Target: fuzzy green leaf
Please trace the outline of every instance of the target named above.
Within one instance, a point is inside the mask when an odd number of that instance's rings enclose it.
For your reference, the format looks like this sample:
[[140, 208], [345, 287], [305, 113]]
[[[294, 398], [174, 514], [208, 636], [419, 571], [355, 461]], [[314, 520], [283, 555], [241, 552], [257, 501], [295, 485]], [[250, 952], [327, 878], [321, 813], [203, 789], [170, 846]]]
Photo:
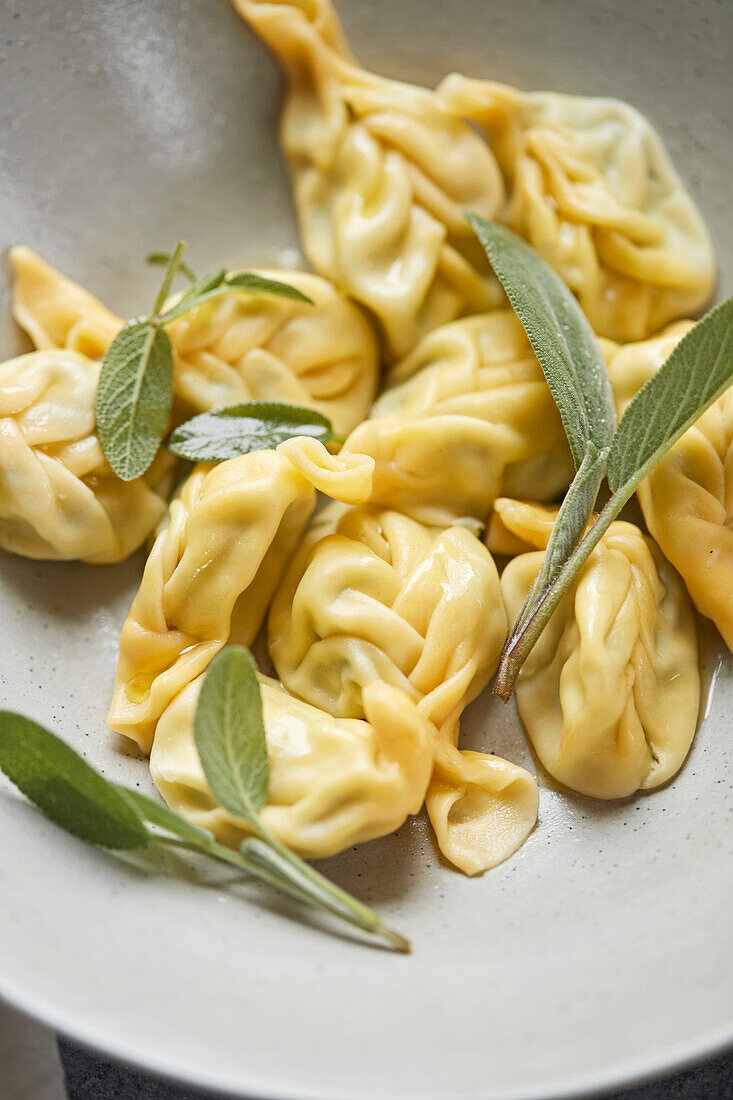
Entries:
[[85, 841], [111, 849], [133, 849], [148, 845], [148, 834], [139, 816], [111, 783], [103, 778], [60, 738], [30, 719], [8, 711], [1, 711], [0, 716], [0, 768], [31, 802], [53, 822]]
[[733, 382], [733, 296], [720, 304], [699, 321], [678, 343], [667, 360], [639, 391], [624, 411], [611, 445], [608, 464], [608, 480], [613, 493], [622, 491], [628, 483], [638, 484], [677, 440]]
[[205, 775], [215, 799], [233, 815], [255, 821], [267, 798], [269, 770], [260, 690], [256, 666], [251, 654], [244, 647], [231, 646], [218, 653], [207, 670], [200, 693], [194, 724], [195, 741]]
[[506, 227], [491, 223], [473, 214], [467, 214], [468, 219], [483, 246], [512, 306], [519, 317], [542, 368], [560, 413], [577, 470], [581, 466], [590, 442], [600, 454], [610, 443], [616, 422], [614, 400], [604, 360], [596, 337], [572, 292], [548, 264], [518, 236]]
[[96, 400], [97, 432], [105, 455], [115, 473], [125, 482], [141, 476], [153, 461], [166, 430], [172, 402], [173, 357], [170, 342], [164, 330], [152, 326], [149, 321], [139, 319], [127, 323], [114, 340], [104, 358], [97, 387]]
[[194, 461], [224, 461], [254, 451], [274, 448], [284, 440], [299, 436], [309, 436], [325, 442], [333, 436], [331, 423], [325, 416], [313, 410], [279, 403], [259, 402], [248, 402], [198, 415], [179, 427], [171, 434], [169, 449], [178, 456]]

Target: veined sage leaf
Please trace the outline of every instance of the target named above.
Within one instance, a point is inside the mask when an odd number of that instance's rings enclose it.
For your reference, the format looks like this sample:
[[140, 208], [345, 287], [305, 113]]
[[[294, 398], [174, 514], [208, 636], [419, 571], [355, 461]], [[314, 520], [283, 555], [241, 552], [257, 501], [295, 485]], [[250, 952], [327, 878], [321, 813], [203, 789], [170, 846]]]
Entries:
[[8, 711], [1, 711], [0, 716], [0, 768], [31, 802], [56, 824], [85, 841], [111, 849], [131, 849], [145, 847], [148, 843], [148, 834], [140, 818], [114, 786], [103, 778], [60, 738], [30, 719]]
[[139, 319], [127, 323], [114, 340], [104, 358], [97, 387], [96, 400], [97, 432], [105, 455], [115, 473], [124, 481], [130, 481], [142, 475], [153, 460], [166, 430], [172, 402], [173, 359], [171, 345], [166, 333], [146, 320]]
[[729, 298], [707, 314], [682, 338], [666, 361], [635, 395], [622, 416], [611, 445], [608, 463], [608, 481], [613, 493], [621, 492], [628, 483], [638, 484], [677, 440], [733, 382], [733, 298]]
[[215, 799], [233, 815], [254, 821], [266, 801], [269, 771], [261, 697], [256, 666], [251, 654], [245, 648], [232, 646], [221, 651], [211, 662], [203, 681], [194, 722], [195, 741], [205, 775]]
[[225, 281], [226, 271], [222, 268], [210, 274], [203, 276], [184, 292], [183, 296], [168, 310], [161, 315], [160, 319], [161, 323], [168, 323], [192, 309], [197, 307], [204, 301], [218, 293]]
[[577, 470], [581, 467], [589, 441], [599, 453], [610, 444], [616, 422], [614, 401], [604, 360], [597, 340], [575, 297], [553, 269], [513, 232], [507, 228], [487, 221], [474, 214], [468, 214], [467, 218], [482, 244], [511, 304], [521, 321], [542, 368], [560, 413]]
[[268, 293], [313, 305], [313, 301], [301, 291], [289, 284], [252, 273], [244, 272], [234, 274], [227, 277], [226, 282], [228, 286], [248, 290], [259, 293]]
[[298, 436], [309, 436], [325, 442], [332, 437], [332, 427], [328, 418], [313, 410], [284, 404], [263, 402], [248, 402], [198, 415], [176, 429], [171, 436], [168, 446], [172, 452], [191, 461], [224, 461], [252, 451], [274, 448], [284, 440]]

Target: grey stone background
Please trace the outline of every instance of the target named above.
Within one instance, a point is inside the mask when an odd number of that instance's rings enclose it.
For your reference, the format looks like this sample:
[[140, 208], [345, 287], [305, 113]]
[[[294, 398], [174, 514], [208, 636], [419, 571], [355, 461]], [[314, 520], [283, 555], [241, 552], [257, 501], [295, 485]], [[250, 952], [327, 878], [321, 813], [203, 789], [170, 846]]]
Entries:
[[[64, 1069], [69, 1100], [217, 1100], [213, 1095], [170, 1084], [153, 1077], [119, 1066], [68, 1043], [60, 1042], [59, 1046]], [[733, 1052], [695, 1068], [651, 1084], [614, 1094], [607, 1100], [733, 1100]]]

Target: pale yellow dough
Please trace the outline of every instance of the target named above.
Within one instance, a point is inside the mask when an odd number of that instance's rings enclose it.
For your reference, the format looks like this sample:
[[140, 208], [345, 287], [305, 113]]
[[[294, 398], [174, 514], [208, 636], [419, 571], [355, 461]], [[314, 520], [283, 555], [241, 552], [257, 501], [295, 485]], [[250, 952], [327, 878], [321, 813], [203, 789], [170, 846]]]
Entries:
[[[258, 274], [292, 284], [312, 300], [312, 305], [272, 295], [235, 290], [202, 304], [166, 326], [174, 352], [175, 418], [179, 421], [209, 409], [251, 400], [278, 401], [315, 409], [330, 418], [337, 433], [346, 434], [364, 418], [376, 392], [378, 373], [377, 341], [364, 314], [328, 281], [312, 274], [295, 271], [258, 269]], [[39, 349], [68, 348], [83, 352], [91, 358], [102, 358], [123, 323], [101, 303], [26, 247], [19, 246], [9, 252], [15, 275], [13, 298], [14, 317]]]
[[[522, 325], [513, 310], [499, 309], [448, 324], [430, 333], [387, 375], [386, 390], [371, 409], [370, 418], [353, 431], [342, 450], [369, 454], [376, 460], [372, 501], [380, 506], [395, 508], [428, 523], [448, 525], [469, 518], [483, 524], [495, 498], [503, 492], [546, 501], [563, 493], [572, 478], [573, 464], [557, 408]], [[606, 341], [603, 348], [610, 354], [612, 346]]]
[[157, 720], [173, 698], [202, 671], [228, 640], [249, 646], [253, 642], [282, 573], [315, 505], [315, 487], [348, 500], [363, 499], [370, 491], [371, 461], [360, 456], [333, 457], [315, 439], [292, 439], [275, 450], [254, 452], [213, 467], [204, 463], [196, 467], [170, 506], [168, 523], [159, 534], [146, 565], [141, 585], [122, 630], [114, 696], [108, 718], [109, 727], [134, 740], [142, 750], [149, 753]]
[[[623, 798], [638, 790], [657, 787], [671, 778], [683, 764], [696, 730], [700, 699], [695, 619], [682, 583], [651, 540], [630, 523], [618, 521], [611, 524], [554, 613], [519, 674], [516, 693], [519, 714], [541, 762], [552, 776], [579, 793], [604, 799]], [[502, 587], [510, 620], [515, 621], [542, 564], [542, 552], [529, 552], [513, 559], [502, 574]], [[535, 528], [541, 544], [546, 544], [545, 522], [521, 521], [520, 507], [503, 518], [528, 542]]]
[[[260, 675], [260, 681], [270, 772], [267, 803], [259, 815], [265, 826], [294, 851], [307, 858], [327, 857], [348, 847], [392, 832], [422, 805], [432, 768], [432, 749], [429, 726], [408, 697], [387, 684], [373, 683], [364, 694], [365, 720], [337, 719], [287, 693], [277, 682]], [[193, 726], [202, 675], [183, 689], [164, 711], [156, 730], [150, 761], [152, 777], [168, 805], [192, 822], [211, 831], [222, 842], [236, 847], [250, 831], [247, 822], [233, 817], [217, 805], [206, 782], [194, 742]]]
[[657, 133], [637, 110], [617, 100], [542, 92], [524, 93], [508, 86], [452, 74], [437, 89], [444, 103], [459, 116], [481, 124], [504, 173], [509, 199], [501, 216], [551, 264], [575, 293], [596, 332], [618, 341], [641, 340], [669, 321], [700, 309], [711, 295], [715, 276], [715, 260], [709, 234], [693, 201], [679, 177]]
[[493, 154], [479, 136], [446, 108], [432, 91], [376, 76], [362, 69], [350, 53], [329, 0], [234, 0], [235, 8], [280, 59], [289, 84], [281, 128], [281, 139], [290, 165], [303, 246], [312, 266], [370, 309], [379, 322], [388, 356], [403, 356], [425, 332], [458, 316], [498, 304], [498, 284], [487, 278], [488, 266], [463, 214], [466, 209], [493, 219], [504, 201], [503, 182]]
[[[127, 483], [117, 478], [106, 461], [95, 432], [95, 396], [100, 364], [73, 350], [49, 350], [30, 353], [0, 364], [0, 547], [32, 559], [81, 560], [98, 565], [121, 561], [137, 550], [156, 528], [166, 511], [166, 499], [158, 490], [169, 459], [164, 452], [144, 477]], [[78, 342], [88, 347], [87, 337]]]
[[495, 564], [479, 540], [464, 527], [430, 528], [400, 513], [367, 507], [347, 509], [335, 504], [318, 515], [286, 572], [273, 601], [268, 622], [270, 655], [286, 689], [338, 718], [363, 718], [367, 691], [377, 682], [390, 683], [416, 702], [418, 712], [430, 722], [436, 770], [425, 802], [442, 851], [457, 867], [472, 875], [510, 856], [531, 831], [537, 817], [537, 791], [533, 778], [521, 768], [491, 756], [457, 750], [460, 713], [486, 684], [496, 666], [506, 635], [507, 623]]
[[[733, 390], [728, 389], [673, 446], [639, 487], [637, 494], [647, 525], [665, 555], [680, 573], [699, 612], [714, 621], [729, 649], [733, 650]], [[610, 375], [620, 414], [637, 391], [665, 361], [693, 323], [684, 321], [673, 325], [652, 339], [624, 347], [611, 362]]]

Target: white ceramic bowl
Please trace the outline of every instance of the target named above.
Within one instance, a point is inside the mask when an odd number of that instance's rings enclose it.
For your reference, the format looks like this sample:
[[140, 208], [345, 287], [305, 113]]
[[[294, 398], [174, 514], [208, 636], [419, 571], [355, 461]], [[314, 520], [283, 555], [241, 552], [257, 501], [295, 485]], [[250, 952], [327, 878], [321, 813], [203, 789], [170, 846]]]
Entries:
[[[542, 788], [540, 825], [514, 860], [472, 882], [440, 865], [423, 821], [328, 863], [329, 874], [377, 906], [414, 939], [414, 955], [401, 959], [316, 930], [294, 918], [285, 902], [248, 903], [258, 889], [230, 883], [228, 872], [173, 874], [173, 863], [144, 864], [89, 849], [54, 828], [2, 787], [0, 801], [0, 994], [75, 1038], [113, 1055], [193, 1083], [247, 1096], [327, 1100], [382, 1097], [478, 1100], [575, 1096], [647, 1077], [717, 1050], [733, 1039], [730, 713], [733, 677], [726, 661], [691, 757], [679, 777], [662, 792], [607, 806]], [[1, 246], [25, 241], [127, 316], [146, 308], [157, 276], [140, 265], [144, 253], [186, 237], [197, 268], [270, 258], [297, 242], [286, 177], [274, 136], [280, 85], [274, 62], [223, 0], [65, 0], [3, 4], [0, 49], [2, 100]], [[622, 96], [647, 113], [659, 128], [714, 232], [726, 289], [731, 291], [733, 145], [730, 108], [733, 5], [679, 0], [492, 0], [341, 0], [340, 9], [357, 54], [378, 72], [429, 83], [455, 68], [528, 87]], [[113, 568], [39, 564], [5, 556], [0, 559], [1, 677], [6, 704], [48, 721], [114, 778], [149, 786], [145, 763], [126, 756], [104, 727], [119, 629], [141, 570], [141, 559]], [[474, 744], [505, 751], [532, 767], [513, 711], [481, 699], [471, 709], [465, 728]], [[0, 320], [5, 355], [23, 347], [2, 298]], [[720, 651], [706, 642], [709, 679]]]

